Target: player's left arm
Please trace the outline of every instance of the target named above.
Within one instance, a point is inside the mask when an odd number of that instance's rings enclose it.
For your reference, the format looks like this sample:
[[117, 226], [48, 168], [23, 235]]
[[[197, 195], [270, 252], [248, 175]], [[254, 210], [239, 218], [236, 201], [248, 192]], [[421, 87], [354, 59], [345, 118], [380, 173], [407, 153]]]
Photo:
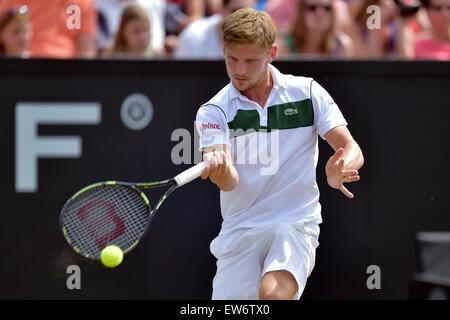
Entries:
[[349, 191], [344, 185], [344, 183], [352, 183], [360, 180], [359, 170], [362, 166], [364, 162], [364, 158], [361, 149], [355, 140], [354, 140], [346, 126], [337, 126], [326, 133], [324, 137], [329, 144], [335, 151], [334, 155], [330, 157], [326, 165], [327, 183], [333, 188], [338, 189], [345, 195], [350, 198], [354, 198], [354, 194]]

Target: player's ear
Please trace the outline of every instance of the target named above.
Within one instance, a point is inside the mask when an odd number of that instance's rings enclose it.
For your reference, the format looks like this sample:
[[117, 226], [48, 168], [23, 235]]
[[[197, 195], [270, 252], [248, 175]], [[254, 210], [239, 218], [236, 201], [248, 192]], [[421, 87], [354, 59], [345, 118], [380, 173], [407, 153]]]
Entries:
[[274, 44], [269, 51], [269, 63], [271, 63], [275, 58], [277, 54], [277, 49], [278, 49], [276, 45]]

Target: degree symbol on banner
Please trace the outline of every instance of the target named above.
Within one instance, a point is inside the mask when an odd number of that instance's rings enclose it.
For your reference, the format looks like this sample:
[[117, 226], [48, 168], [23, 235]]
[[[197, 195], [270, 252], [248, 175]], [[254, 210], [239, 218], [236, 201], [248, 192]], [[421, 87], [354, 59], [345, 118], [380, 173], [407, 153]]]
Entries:
[[122, 121], [125, 126], [130, 129], [136, 131], [141, 130], [148, 126], [151, 121], [153, 117], [153, 105], [149, 98], [145, 95], [140, 93], [134, 93], [130, 95], [123, 101], [120, 112]]

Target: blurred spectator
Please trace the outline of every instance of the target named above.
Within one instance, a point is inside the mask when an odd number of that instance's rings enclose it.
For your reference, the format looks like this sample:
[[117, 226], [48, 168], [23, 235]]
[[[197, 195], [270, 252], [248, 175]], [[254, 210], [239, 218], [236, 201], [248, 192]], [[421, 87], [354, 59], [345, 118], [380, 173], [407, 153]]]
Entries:
[[152, 47], [156, 50], [161, 51], [164, 49], [165, 37], [164, 17], [166, 9], [166, 0], [136, 0], [136, 4], [140, 5], [146, 10], [151, 22], [151, 41]]
[[351, 14], [350, 12], [349, 1], [347, 0], [333, 0], [334, 8], [336, 12], [336, 30], [339, 31], [343, 32], [347, 34], [347, 27], [353, 25], [354, 21], [354, 19]]
[[216, 14], [221, 13], [223, 6], [222, 0], [168, 0], [165, 22], [166, 37], [165, 48], [168, 54], [172, 54], [177, 46], [178, 40], [178, 35], [191, 23], [200, 19]]
[[29, 52], [27, 51], [29, 42], [31, 37], [31, 24], [29, 19], [27, 6], [22, 6], [18, 8], [11, 8], [0, 12], [0, 56], [4, 56], [25, 58], [29, 56]]
[[338, 30], [337, 26], [336, 9], [334, 1], [330, 0], [299, 0], [298, 4], [296, 17], [291, 32], [277, 40], [279, 47], [279, 53], [280, 57], [289, 57], [293, 58], [302, 57], [320, 57], [349, 58], [353, 56], [354, 52], [353, 42], [349, 36]]
[[181, 59], [223, 59], [223, 43], [220, 26], [224, 18], [236, 10], [246, 7], [255, 7], [256, 3], [256, 0], [224, 0], [224, 6], [221, 14], [217, 14], [209, 17], [204, 18], [194, 22], [184, 29], [182, 33], [180, 34], [178, 44], [174, 53], [174, 58]]
[[177, 35], [189, 24], [194, 21], [203, 18], [205, 15], [206, 5], [205, 0], [167, 0], [167, 7], [165, 21], [165, 26], [166, 34], [173, 34]]
[[[417, 11], [410, 11], [400, 14], [399, 8], [393, 0], [362, 0], [351, 2], [351, 12], [356, 15], [352, 24], [348, 26], [345, 30], [351, 37], [355, 44], [356, 56], [360, 58], [382, 58], [392, 56], [396, 58], [413, 58], [413, 52], [414, 34], [411, 23], [416, 19]], [[380, 14], [379, 25], [369, 29], [369, 19], [377, 15], [372, 11], [367, 12], [368, 7], [374, 5], [378, 7]], [[371, 23], [375, 21], [375, 19], [371, 19]]]
[[[33, 33], [29, 47], [31, 56], [36, 57], [69, 58], [90, 58], [96, 55], [95, 41], [96, 29], [96, 11], [92, 0], [47, 0], [43, 1], [29, 0], [4, 0], [0, 2], [0, 12], [6, 8], [19, 7], [25, 4], [29, 10], [30, 20], [33, 27]], [[73, 8], [80, 9], [74, 11]], [[75, 24], [78, 20], [79, 25]]]
[[268, 0], [265, 11], [271, 16], [277, 27], [277, 33], [284, 36], [289, 33], [292, 28], [297, 15], [298, 0]]
[[450, 60], [450, 0], [423, 0], [423, 3], [427, 11], [431, 27], [431, 33], [416, 41], [414, 47], [414, 57], [417, 59], [427, 59], [446, 60]]
[[208, 16], [220, 13], [222, 11], [223, 7], [223, 0], [205, 0], [206, 2], [206, 15]]
[[119, 26], [121, 16], [124, 9], [128, 6], [133, 4], [137, 4], [144, 8], [150, 20], [151, 47], [159, 51], [163, 50], [165, 40], [164, 17], [166, 10], [166, 0], [95, 0], [98, 12], [99, 32], [97, 42], [100, 52], [112, 46]]
[[121, 16], [124, 8], [129, 5], [133, 4], [136, 1], [132, 0], [95, 0], [95, 4], [97, 9], [98, 19], [98, 29], [96, 42], [99, 53], [101, 53], [105, 50], [109, 49], [113, 46], [115, 38], [119, 25]]
[[[273, 19], [277, 27], [277, 30], [280, 37], [284, 36], [290, 33], [292, 29], [298, 13], [299, 9], [299, 0], [268, 0], [266, 6], [266, 10]], [[348, 24], [351, 19], [348, 8], [347, 0], [333, 0], [333, 2], [336, 18], [336, 30], [339, 32], [344, 24]]]
[[169, 35], [173, 34], [177, 35], [189, 24], [206, 16], [210, 16], [221, 12], [223, 8], [223, 0], [166, 0], [167, 4], [167, 7], [165, 19], [165, 26], [166, 34]]
[[150, 31], [150, 25], [151, 23], [145, 10], [141, 6], [131, 5], [123, 11], [121, 19], [113, 48], [112, 49], [111, 56], [115, 57], [132, 58], [150, 58], [156, 56], [156, 52], [151, 48], [150, 40], [151, 38]]

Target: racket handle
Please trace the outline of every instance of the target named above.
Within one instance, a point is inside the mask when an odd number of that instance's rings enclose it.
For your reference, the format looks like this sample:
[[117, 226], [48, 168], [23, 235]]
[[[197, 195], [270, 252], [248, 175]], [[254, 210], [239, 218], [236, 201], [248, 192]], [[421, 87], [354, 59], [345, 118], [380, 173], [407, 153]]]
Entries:
[[202, 173], [205, 167], [205, 162], [201, 162], [196, 165], [192, 167], [177, 175], [174, 179], [179, 187], [180, 186], [181, 186], [192, 181], [193, 180], [201, 176]]

